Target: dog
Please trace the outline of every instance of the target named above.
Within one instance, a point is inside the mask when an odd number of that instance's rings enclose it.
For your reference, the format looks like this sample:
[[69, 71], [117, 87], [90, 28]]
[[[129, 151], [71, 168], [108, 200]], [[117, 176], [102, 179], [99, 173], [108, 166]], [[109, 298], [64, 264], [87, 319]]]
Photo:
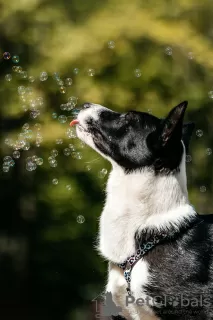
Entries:
[[113, 302], [123, 310], [116, 316], [112, 316], [111, 319], [156, 320], [170, 320], [213, 319], [213, 228], [211, 216], [198, 215], [188, 198], [186, 171], [186, 156], [194, 127], [194, 123], [184, 123], [184, 117], [187, 106], [186, 100], [172, 109], [163, 120], [146, 112], [131, 111], [124, 113], [116, 112], [97, 104], [85, 103], [81, 111], [71, 125], [76, 125], [77, 137], [112, 163], [112, 170], [109, 175], [106, 190], [106, 201], [100, 219], [98, 242], [98, 249], [100, 253], [109, 263], [106, 291], [112, 294]]

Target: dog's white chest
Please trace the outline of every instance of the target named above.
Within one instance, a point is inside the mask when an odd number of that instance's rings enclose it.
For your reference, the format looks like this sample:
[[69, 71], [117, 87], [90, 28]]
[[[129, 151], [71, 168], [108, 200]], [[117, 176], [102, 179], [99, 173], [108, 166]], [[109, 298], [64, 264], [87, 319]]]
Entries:
[[109, 269], [108, 282], [106, 290], [107, 292], [111, 292], [114, 303], [118, 306], [122, 308], [122, 315], [128, 320], [141, 320], [139, 319], [148, 320], [157, 320], [158, 318], [154, 315], [150, 306], [147, 302], [148, 300], [146, 295], [143, 291], [143, 285], [147, 284], [149, 280], [148, 266], [146, 262], [141, 259], [134, 267], [132, 271], [131, 290], [133, 296], [128, 296], [126, 290], [127, 284], [125, 279], [123, 275], [123, 271], [115, 265], [111, 263], [109, 265]]

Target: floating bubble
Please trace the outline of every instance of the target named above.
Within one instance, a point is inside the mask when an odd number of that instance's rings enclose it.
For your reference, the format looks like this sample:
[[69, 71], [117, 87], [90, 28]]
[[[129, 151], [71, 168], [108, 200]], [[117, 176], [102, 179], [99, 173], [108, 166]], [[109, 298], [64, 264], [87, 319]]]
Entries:
[[72, 103], [68, 102], [66, 105], [66, 109], [67, 111], [71, 111], [74, 107], [75, 105]]
[[42, 165], [43, 163], [43, 159], [41, 158], [37, 158], [36, 161], [37, 166], [38, 165]]
[[20, 66], [16, 66], [16, 71], [17, 73], [21, 73], [22, 71], [22, 67]]
[[81, 224], [85, 222], [85, 220], [84, 216], [80, 215], [77, 217], [77, 221], [80, 225]]
[[52, 157], [56, 157], [58, 155], [58, 151], [55, 149], [53, 149], [53, 151], [52, 149], [50, 153]]
[[27, 140], [23, 148], [22, 149], [26, 151], [30, 149], [30, 144]]
[[65, 104], [61, 104], [60, 107], [61, 110], [64, 111], [67, 109], [67, 105]]
[[26, 88], [23, 86], [19, 86], [18, 89], [18, 94], [20, 95], [24, 95], [26, 91]]
[[14, 63], [18, 63], [19, 61], [19, 56], [18, 55], [14, 55], [12, 58], [12, 62]]
[[193, 52], [189, 52], [188, 54], [188, 58], [191, 60], [194, 59], [194, 55]]
[[212, 153], [212, 149], [211, 148], [207, 148], [206, 150], [206, 154], [209, 155], [213, 154]]
[[66, 87], [62, 85], [59, 89], [60, 92], [64, 94], [65, 92], [66, 94]]
[[12, 157], [10, 156], [5, 156], [3, 159], [4, 162], [7, 162], [12, 160]]
[[53, 112], [55, 113], [52, 113], [52, 118], [55, 119], [57, 118], [57, 113]]
[[91, 166], [90, 165], [86, 165], [85, 167], [87, 171], [91, 171]]
[[54, 72], [53, 74], [53, 78], [56, 80], [60, 79], [60, 74], [58, 72]]
[[56, 185], [58, 184], [58, 179], [54, 178], [52, 181], [53, 184]]
[[69, 139], [74, 138], [76, 138], [76, 134], [73, 128], [67, 128], [66, 133], [66, 134]]
[[26, 71], [23, 71], [19, 72], [22, 79], [27, 79], [28, 75]]
[[63, 124], [64, 123], [66, 123], [67, 119], [68, 118], [64, 115], [61, 115], [58, 117], [58, 121]]
[[3, 53], [3, 57], [5, 60], [9, 60], [11, 58], [11, 54], [9, 52], [5, 52]]
[[68, 98], [68, 102], [72, 103], [72, 104], [76, 105], [77, 103], [78, 98], [74, 96], [72, 96]]
[[99, 178], [104, 178], [105, 177], [107, 173], [107, 169], [103, 168], [99, 173], [99, 175], [98, 173]]
[[113, 49], [115, 48], [115, 42], [113, 41], [109, 41], [108, 44], [108, 48]]
[[64, 81], [60, 79], [57, 79], [57, 83], [59, 86], [63, 86], [64, 85]]
[[199, 129], [199, 130], [196, 131], [196, 135], [199, 137], [203, 136], [203, 131]]
[[13, 158], [18, 159], [20, 156], [20, 152], [18, 151], [14, 151], [13, 154]]
[[13, 66], [12, 69], [14, 72], [18, 72], [17, 69], [18, 67], [17, 66]]
[[209, 98], [212, 99], [213, 99], [213, 91], [209, 91], [208, 94]]
[[32, 161], [36, 162], [38, 158], [37, 155], [33, 155], [32, 157]]
[[33, 83], [35, 81], [35, 77], [33, 76], [29, 76], [28, 79], [30, 83]]
[[75, 148], [73, 144], [69, 144], [69, 148], [71, 151], [75, 151]]
[[200, 192], [206, 192], [206, 187], [205, 186], [201, 186], [200, 188]]
[[7, 74], [6, 76], [5, 74], [5, 80], [9, 82], [12, 80], [12, 75], [11, 74]]
[[47, 72], [44, 71], [40, 73], [40, 81], [42, 81], [42, 82], [47, 80], [48, 79], [48, 75]]
[[95, 70], [90, 68], [90, 69], [87, 70], [88, 75], [92, 77], [93, 76], [95, 75]]
[[49, 163], [51, 167], [57, 167], [57, 160], [53, 159], [54, 160], [50, 160]]
[[72, 79], [71, 78], [67, 78], [65, 81], [65, 85], [67, 86], [71, 86], [72, 84]]
[[192, 159], [191, 155], [186, 155], [186, 162], [191, 162], [192, 160]]
[[28, 130], [30, 126], [28, 125], [30, 124], [26, 123], [22, 126], [22, 128], [24, 131]]
[[30, 116], [32, 119], [36, 119], [40, 114], [40, 111], [38, 110], [34, 110], [36, 111], [32, 111], [30, 112]]
[[34, 126], [34, 128], [38, 131], [42, 130], [41, 129], [41, 124], [40, 123], [36, 123]]
[[166, 54], [171, 56], [173, 52], [172, 48], [171, 47], [167, 47], [165, 50], [165, 52]]
[[66, 185], [66, 188], [69, 192], [71, 189], [71, 185]]
[[139, 69], [135, 69], [134, 71], [135, 77], [141, 77], [141, 70]]
[[32, 171], [36, 170], [37, 167], [36, 163], [35, 163], [32, 161], [27, 161], [26, 166], [26, 170], [28, 171]]
[[63, 139], [56, 139], [56, 144], [63, 144]]
[[9, 168], [11, 168], [7, 165], [4, 165], [3, 163], [3, 169], [2, 167], [3, 172], [6, 172], [4, 173], [9, 172]]
[[71, 150], [69, 148], [65, 148], [63, 151], [63, 152], [65, 156], [69, 156], [71, 154]]
[[74, 159], [81, 160], [82, 159], [82, 155], [81, 152], [72, 152], [72, 156]]
[[79, 73], [79, 69], [78, 68], [74, 68], [73, 72], [75, 73], [73, 74], [78, 74]]

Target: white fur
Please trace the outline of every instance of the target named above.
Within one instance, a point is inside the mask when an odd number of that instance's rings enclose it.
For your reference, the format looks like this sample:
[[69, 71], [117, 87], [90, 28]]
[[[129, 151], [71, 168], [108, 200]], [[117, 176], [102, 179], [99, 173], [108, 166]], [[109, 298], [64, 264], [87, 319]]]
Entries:
[[[138, 319], [151, 320], [157, 319], [152, 313], [151, 309], [145, 305], [144, 307], [130, 306], [127, 311], [125, 307], [126, 290], [126, 282], [123, 275], [123, 271], [117, 267], [114, 263], [123, 263], [130, 255], [135, 254], [135, 247], [134, 236], [136, 232], [146, 228], [160, 228], [172, 223], [173, 225], [178, 227], [184, 219], [190, 219], [195, 213], [193, 207], [189, 204], [188, 197], [186, 179], [185, 156], [185, 151], [180, 166], [180, 172], [174, 175], [165, 176], [161, 175], [156, 176], [152, 170], [144, 169], [126, 175], [123, 169], [110, 159], [113, 169], [109, 176], [106, 192], [106, 202], [100, 219], [99, 248], [100, 252], [107, 260], [111, 261], [109, 269], [109, 274], [107, 287], [107, 291], [112, 292], [114, 302], [123, 308], [123, 314], [127, 319], [140, 320]], [[145, 298], [142, 287], [149, 282], [150, 278], [147, 262], [142, 259], [134, 266], [132, 272], [131, 289], [135, 298]], [[85, 119], [89, 116], [97, 118], [102, 106], [96, 105], [79, 114], [78, 118], [83, 127], [86, 125]], [[80, 138], [98, 152], [100, 153], [94, 145], [92, 136], [88, 133], [77, 128], [77, 133]]]

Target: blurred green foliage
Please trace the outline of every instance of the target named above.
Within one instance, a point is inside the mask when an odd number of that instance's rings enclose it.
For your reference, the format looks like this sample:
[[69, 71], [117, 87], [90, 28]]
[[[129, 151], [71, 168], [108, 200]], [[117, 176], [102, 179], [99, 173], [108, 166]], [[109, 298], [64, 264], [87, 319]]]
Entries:
[[[212, 213], [212, 185], [213, 111], [212, 107], [213, 89], [213, 27], [212, 22], [213, 2], [209, 0], [138, 1], [114, 0], [98, 1], [94, 0], [52, 1], [33, 0], [5, 1], [0, 0], [0, 69], [1, 156], [12, 155], [14, 149], [5, 144], [5, 139], [16, 139], [25, 123], [29, 123], [33, 136], [30, 149], [26, 151], [20, 150], [21, 155], [9, 172], [1, 174], [0, 272], [0, 293], [4, 318], [18, 316], [28, 319], [89, 319], [89, 304], [103, 289], [107, 266], [94, 249], [98, 226], [98, 221], [104, 201], [104, 188], [107, 177], [100, 177], [100, 171], [104, 168], [110, 171], [110, 165], [92, 150], [82, 145], [74, 138], [69, 139], [65, 133], [69, 123], [62, 124], [52, 117], [52, 113], [65, 114], [69, 120], [74, 116], [72, 111], [62, 111], [59, 106], [72, 96], [78, 97], [78, 105], [88, 100], [122, 112], [132, 109], [149, 112], [162, 117], [174, 106], [183, 100], [189, 100], [187, 119], [196, 123], [196, 130], [202, 130], [201, 134], [195, 132], [191, 143], [190, 156], [187, 163], [189, 198], [199, 213]], [[21, 99], [17, 92], [19, 86], [32, 87], [31, 99], [42, 97], [44, 102], [40, 109], [41, 114], [35, 119], [30, 117], [30, 110], [25, 111], [23, 107], [30, 101]], [[4, 51], [20, 57], [19, 65], [27, 72], [27, 78], [23, 79], [23, 73], [15, 72], [12, 60], [2, 59]], [[41, 157], [45, 163], [32, 172], [26, 171], [26, 158], [33, 155]], [[57, 71], [62, 79], [71, 78], [73, 82], [71, 87], [67, 87], [64, 94], [52, 76]], [[76, 159], [63, 153], [70, 143], [82, 154], [82, 159]], [[52, 149], [58, 149], [57, 167], [49, 167], [48, 158]], [[38, 148], [35, 143], [36, 130], [34, 124], [40, 122], [43, 141]], [[39, 81], [39, 74], [45, 71], [49, 75], [46, 81]], [[77, 223], [78, 215], [84, 215], [85, 223]], [[5, 74], [12, 74], [12, 81], [5, 81]], [[62, 144], [56, 144], [56, 139], [64, 139]], [[54, 178], [59, 180], [57, 186], [51, 182]], [[30, 83], [29, 76], [35, 76], [35, 81]], [[69, 184], [72, 190], [66, 189]]]

